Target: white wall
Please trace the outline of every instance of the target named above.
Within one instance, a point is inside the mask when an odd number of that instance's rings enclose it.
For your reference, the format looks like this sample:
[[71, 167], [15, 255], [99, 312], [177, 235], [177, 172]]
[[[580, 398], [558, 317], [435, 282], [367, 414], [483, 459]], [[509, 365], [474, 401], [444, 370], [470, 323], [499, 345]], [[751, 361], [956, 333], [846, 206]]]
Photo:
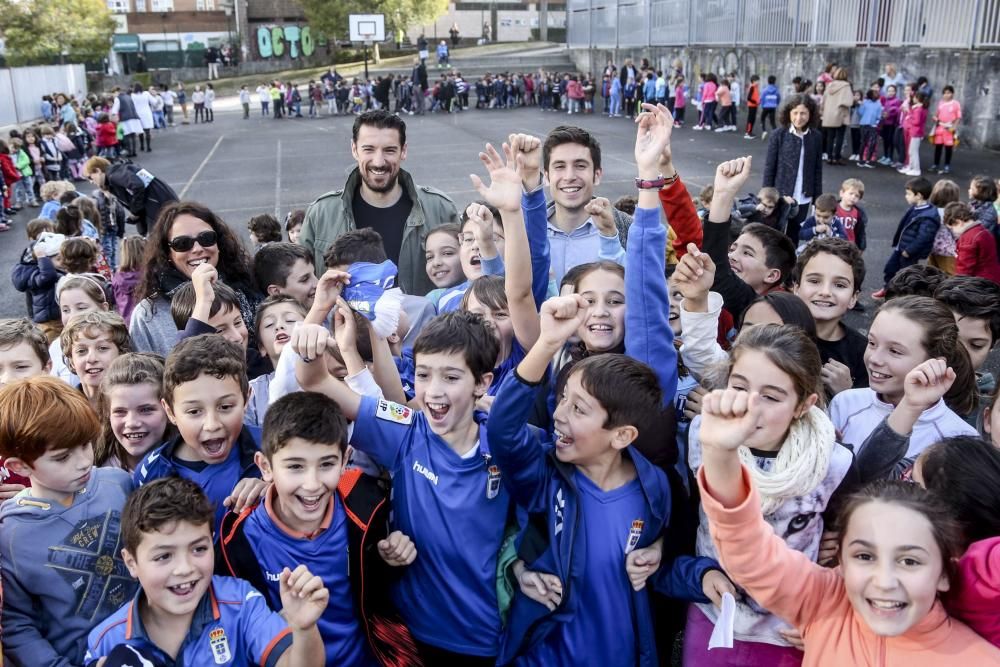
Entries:
[[88, 92], [84, 64], [79, 64], [67, 65], [37, 66], [8, 69], [0, 69], [0, 100], [5, 100], [0, 106], [0, 126], [10, 125], [27, 122], [41, 117], [41, 99], [43, 95], [59, 92], [72, 96], [78, 91]]

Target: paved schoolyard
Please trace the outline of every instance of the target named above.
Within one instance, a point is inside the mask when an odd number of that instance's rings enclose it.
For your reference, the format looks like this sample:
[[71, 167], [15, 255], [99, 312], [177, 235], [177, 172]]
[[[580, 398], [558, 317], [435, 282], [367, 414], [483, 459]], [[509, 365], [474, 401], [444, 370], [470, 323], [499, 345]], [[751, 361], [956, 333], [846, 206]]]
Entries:
[[[281, 219], [287, 211], [307, 206], [318, 195], [341, 186], [354, 163], [350, 155], [351, 116], [275, 120], [262, 117], [255, 101], [250, 120], [244, 120], [235, 98], [224, 98], [218, 101], [215, 123], [180, 126], [155, 132], [152, 154], [141, 154], [137, 161], [171, 184], [182, 197], [203, 202], [219, 214], [246, 239], [246, 223], [252, 215], [269, 212]], [[408, 157], [404, 164], [418, 183], [432, 185], [452, 195], [460, 207], [475, 196], [467, 174], [482, 170], [476, 155], [487, 141], [498, 143], [513, 131], [543, 135], [554, 126], [571, 121], [596, 133], [602, 145], [604, 175], [597, 192], [612, 199], [634, 192], [633, 125], [624, 119], [610, 119], [600, 116], [572, 116], [530, 108], [405, 117], [408, 133]], [[889, 168], [867, 170], [851, 167], [828, 167], [823, 175], [826, 190], [836, 192], [841, 181], [850, 176], [861, 178], [867, 186], [863, 202], [869, 215], [866, 294], [877, 288], [895, 226], [906, 206], [902, 196], [905, 178]], [[692, 194], [711, 182], [717, 162], [750, 153], [755, 162], [749, 190], [758, 189], [765, 155], [764, 141], [742, 139], [742, 133], [716, 134], [685, 129], [675, 131], [673, 142], [675, 164]], [[996, 154], [960, 148], [956, 151], [954, 176], [964, 191], [972, 175], [981, 171], [996, 176]], [[31, 212], [22, 211], [13, 230], [0, 236], [0, 258], [7, 267], [13, 266], [25, 245], [24, 226]], [[0, 293], [0, 317], [24, 314], [24, 298], [6, 282]], [[867, 317], [852, 314], [852, 319], [863, 328], [873, 308], [866, 295]], [[929, 162], [931, 146], [923, 144], [924, 158]], [[86, 193], [91, 187], [84, 182], [79, 186]]]

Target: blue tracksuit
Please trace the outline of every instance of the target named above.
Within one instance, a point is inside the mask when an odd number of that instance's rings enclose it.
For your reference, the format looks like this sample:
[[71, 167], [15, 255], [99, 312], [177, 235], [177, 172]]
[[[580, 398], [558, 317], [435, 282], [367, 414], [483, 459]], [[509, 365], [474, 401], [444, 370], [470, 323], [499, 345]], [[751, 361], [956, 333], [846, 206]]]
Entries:
[[[504, 483], [517, 503], [530, 513], [534, 524], [544, 522], [549, 543], [539, 558], [528, 565], [533, 570], [554, 573], [563, 583], [564, 599], [555, 613], [516, 591], [497, 663], [503, 666], [516, 660], [538, 665], [576, 655], [576, 664], [585, 664], [596, 650], [603, 652], [605, 645], [619, 651], [632, 648], [631, 658], [602, 664], [658, 665], [648, 593], [628, 588], [623, 559], [629, 547], [642, 548], [657, 540], [670, 520], [671, 496], [666, 475], [631, 447], [625, 452], [636, 468], [637, 481], [609, 493], [600, 492], [571, 465], [557, 460], [552, 439], [525, 423], [542, 385], [529, 385], [513, 372], [500, 389], [486, 429], [491, 451], [504, 472]], [[705, 572], [718, 564], [707, 558], [681, 557], [664, 564], [658, 582], [666, 594], [705, 603], [700, 584]], [[621, 505], [607, 514], [593, 515], [594, 502], [622, 501]], [[580, 636], [580, 629], [601, 627], [601, 634], [580, 645], [575, 644], [588, 638]], [[617, 573], [606, 573], [608, 560], [613, 552], [618, 564]], [[613, 525], [599, 523], [601, 518], [614, 520]]]
[[[192, 618], [189, 631], [180, 648], [175, 664], [194, 667], [257, 665], [273, 667], [292, 644], [292, 632], [280, 614], [269, 609], [262, 595], [244, 580], [213, 575], [210, 587], [199, 603]], [[148, 646], [152, 644], [140, 616], [139, 601], [142, 594], [141, 588], [135, 596], [90, 632], [86, 659], [88, 663], [106, 656], [117, 646], [123, 644]]]
[[230, 454], [224, 462], [210, 465], [200, 462], [183, 461], [175, 457], [176, 450], [183, 442], [179, 435], [168, 442], [148, 452], [134, 472], [133, 479], [136, 487], [159, 478], [175, 475], [197, 482], [216, 507], [216, 527], [228, 509], [222, 503], [231, 493], [236, 484], [243, 478], [260, 478], [260, 471], [253, 460], [255, 452], [259, 449], [260, 429], [244, 425], [232, 448]]
[[[899, 270], [915, 264], [928, 257], [932, 249], [934, 238], [941, 223], [937, 209], [928, 203], [920, 206], [911, 206], [906, 212], [898, 225], [892, 240], [893, 251], [886, 263], [884, 271], [884, 280], [887, 284]], [[907, 252], [908, 258], [902, 255], [903, 250]]]
[[[817, 222], [815, 216], [809, 216], [804, 222], [800, 228], [799, 239], [802, 243], [807, 243], [817, 237], [816, 228]], [[822, 236], [827, 238], [832, 237], [847, 239], [847, 234], [841, 221], [834, 217], [829, 224], [830, 231]]]
[[404, 570], [392, 590], [393, 600], [415, 639], [452, 652], [487, 657], [497, 655], [501, 625], [496, 592], [497, 559], [511, 507], [510, 496], [501, 484], [489, 485], [491, 478], [500, 476], [491, 460], [485, 432], [485, 413], [476, 413], [476, 421], [480, 424], [479, 453], [469, 458], [461, 457], [431, 429], [423, 413], [380, 399], [363, 396], [350, 444], [389, 470], [393, 480], [392, 501], [394, 527], [411, 537], [420, 550], [420, 557]]

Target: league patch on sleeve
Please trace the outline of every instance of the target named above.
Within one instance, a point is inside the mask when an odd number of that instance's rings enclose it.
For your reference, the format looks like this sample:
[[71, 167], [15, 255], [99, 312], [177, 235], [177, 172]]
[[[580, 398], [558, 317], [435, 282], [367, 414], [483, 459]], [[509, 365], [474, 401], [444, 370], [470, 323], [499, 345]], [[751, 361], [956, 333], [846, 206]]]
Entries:
[[153, 181], [155, 177], [150, 172], [145, 169], [141, 169], [136, 172], [136, 176], [143, 182], [146, 187]]
[[413, 410], [409, 407], [381, 399], [379, 399], [375, 415], [377, 418], [396, 423], [403, 424], [411, 424], [413, 417]]

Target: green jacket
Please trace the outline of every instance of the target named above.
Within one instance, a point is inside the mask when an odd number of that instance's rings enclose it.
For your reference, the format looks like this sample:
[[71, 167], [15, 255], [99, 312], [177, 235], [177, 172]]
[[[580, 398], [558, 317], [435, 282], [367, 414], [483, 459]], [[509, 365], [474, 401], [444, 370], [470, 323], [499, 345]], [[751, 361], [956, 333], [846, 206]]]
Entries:
[[[398, 265], [398, 275], [399, 285], [406, 294], [424, 295], [435, 287], [426, 274], [425, 265], [424, 242], [428, 233], [438, 226], [459, 221], [454, 202], [443, 192], [428, 186], [416, 186], [410, 174], [401, 168], [399, 172], [399, 182], [414, 203], [406, 222]], [[313, 251], [316, 274], [321, 275], [325, 269], [324, 254], [339, 236], [356, 228], [353, 216], [352, 202], [360, 184], [359, 168], [355, 168], [349, 176], [344, 188], [324, 194], [314, 201], [307, 210], [298, 242]]]
[[23, 177], [29, 177], [33, 175], [33, 170], [31, 164], [31, 158], [24, 149], [19, 149], [15, 155], [14, 160], [16, 168], [20, 171]]

